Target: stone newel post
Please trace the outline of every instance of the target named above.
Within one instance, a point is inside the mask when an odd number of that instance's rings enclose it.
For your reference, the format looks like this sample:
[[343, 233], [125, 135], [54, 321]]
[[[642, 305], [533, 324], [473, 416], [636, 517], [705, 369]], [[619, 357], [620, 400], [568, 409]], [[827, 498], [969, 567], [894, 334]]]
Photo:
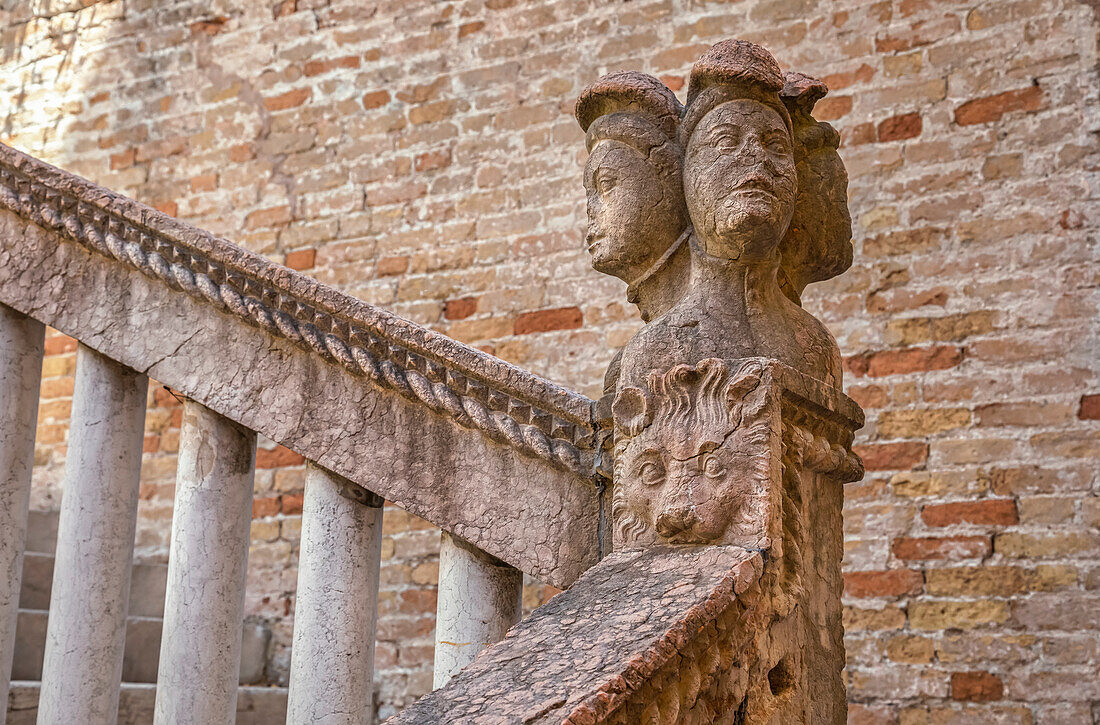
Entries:
[[845, 723], [841, 610], [842, 484], [862, 477], [862, 465], [850, 450], [854, 432], [863, 424], [862, 410], [842, 393], [839, 348], [824, 326], [799, 306], [805, 286], [843, 272], [852, 263], [851, 229], [836, 131], [812, 117], [813, 104], [827, 92], [823, 83], [798, 73], [783, 73], [766, 49], [740, 40], [716, 44], [694, 65], [684, 106], [659, 80], [637, 72], [618, 72], [599, 79], [582, 93], [575, 109], [590, 151], [584, 178], [588, 202], [588, 247], [594, 268], [627, 281], [629, 297], [647, 322], [609, 367], [599, 417], [613, 425], [614, 483], [610, 526], [616, 551], [666, 547], [723, 547], [761, 553], [764, 567], [757, 581], [738, 596], [748, 611], [725, 636], [735, 647], [722, 667], [727, 689], [724, 701], [744, 723]]

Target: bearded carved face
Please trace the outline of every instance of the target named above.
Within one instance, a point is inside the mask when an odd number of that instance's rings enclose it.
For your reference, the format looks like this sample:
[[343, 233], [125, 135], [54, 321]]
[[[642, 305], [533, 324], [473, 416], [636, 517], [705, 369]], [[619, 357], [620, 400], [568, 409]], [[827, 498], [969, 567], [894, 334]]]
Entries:
[[715, 256], [749, 262], [767, 260], [774, 252], [789, 224], [794, 204], [797, 178], [791, 136], [783, 119], [775, 109], [756, 100], [738, 99], [720, 104], [704, 116], [692, 134], [685, 154], [684, 185], [689, 213], [704, 251]]
[[584, 176], [587, 204], [588, 229], [585, 240], [593, 268], [600, 272], [617, 277], [629, 283], [641, 276], [660, 259], [683, 230], [682, 194], [679, 188], [670, 188], [669, 180], [655, 164], [634, 147], [614, 139], [603, 139], [595, 145], [587, 161]]
[[616, 548], [659, 543], [684, 544], [741, 543], [758, 540], [766, 528], [769, 494], [770, 468], [767, 392], [759, 363], [750, 363], [733, 373], [723, 360], [707, 359], [695, 366], [679, 365], [664, 373], [651, 373], [647, 391], [633, 386], [619, 392], [613, 407], [617, 439], [613, 521]]

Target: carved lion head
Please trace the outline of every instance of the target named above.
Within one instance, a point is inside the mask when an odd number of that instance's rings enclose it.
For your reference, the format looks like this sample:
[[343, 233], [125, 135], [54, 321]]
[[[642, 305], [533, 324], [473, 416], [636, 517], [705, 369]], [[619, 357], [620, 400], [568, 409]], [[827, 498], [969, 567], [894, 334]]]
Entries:
[[616, 434], [615, 486], [612, 511], [615, 545], [620, 548], [664, 542], [677, 544], [740, 543], [754, 538], [766, 527], [770, 465], [767, 393], [761, 363], [753, 361], [733, 370], [725, 360], [707, 359], [695, 365], [678, 365], [665, 372], [651, 372], [646, 388], [628, 387], [619, 392], [612, 407]]

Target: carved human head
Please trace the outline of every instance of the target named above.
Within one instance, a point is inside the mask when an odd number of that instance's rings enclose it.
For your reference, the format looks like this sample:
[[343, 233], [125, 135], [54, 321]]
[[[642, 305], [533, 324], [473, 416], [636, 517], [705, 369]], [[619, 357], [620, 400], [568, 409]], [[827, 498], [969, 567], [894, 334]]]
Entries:
[[770, 474], [768, 385], [763, 382], [760, 362], [750, 361], [737, 367], [718, 359], [706, 359], [695, 365], [677, 365], [666, 372], [651, 372], [646, 388], [628, 387], [619, 391], [612, 408], [615, 428], [615, 486], [612, 509], [615, 548], [628, 548], [662, 543], [681, 544], [738, 543], [755, 540], [766, 527]]
[[795, 201], [797, 182], [791, 120], [778, 95], [783, 86], [783, 75], [774, 58], [760, 46], [742, 40], [727, 40], [713, 46], [693, 67], [690, 78], [687, 107], [681, 127], [681, 143], [684, 148], [684, 187], [687, 206], [702, 250], [710, 255], [750, 263], [775, 261], [778, 245], [789, 225]]
[[676, 137], [683, 108], [672, 92], [656, 78], [642, 73], [626, 71], [605, 75], [583, 90], [575, 106], [575, 116], [584, 130], [589, 154], [584, 174], [587, 205], [588, 228], [585, 241], [594, 269], [632, 283], [658, 263], [688, 225], [682, 190], [682, 155]]
[[798, 193], [792, 218], [787, 232], [780, 245], [779, 283], [785, 294], [795, 302], [800, 304], [802, 291], [809, 284], [839, 275], [850, 267], [853, 259], [851, 219], [847, 201], [847, 175], [838, 152], [840, 136], [828, 123], [818, 121], [812, 117], [813, 105], [827, 94], [827, 87], [820, 81], [799, 73], [787, 72], [781, 97], [790, 115], [793, 127]]

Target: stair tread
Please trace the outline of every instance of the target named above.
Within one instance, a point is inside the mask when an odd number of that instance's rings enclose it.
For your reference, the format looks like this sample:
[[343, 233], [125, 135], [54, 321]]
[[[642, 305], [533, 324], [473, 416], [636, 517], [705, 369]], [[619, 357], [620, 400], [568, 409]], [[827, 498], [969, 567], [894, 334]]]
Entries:
[[[135, 683], [152, 683], [156, 681], [163, 621], [160, 617], [129, 616], [127, 620], [126, 644], [123, 667], [123, 681]], [[20, 609], [18, 614], [14, 660], [12, 673], [13, 679], [33, 681], [41, 676], [42, 665], [49, 611], [34, 609]], [[262, 681], [266, 662], [266, 653], [270, 633], [263, 624], [245, 622], [243, 632], [240, 674], [242, 684], [251, 684]]]
[[[285, 722], [288, 690], [284, 687], [242, 686], [238, 688], [237, 725], [280, 725]], [[152, 722], [156, 686], [152, 683], [132, 683], [124, 682], [121, 686], [118, 725], [148, 725]], [[32, 680], [12, 680], [7, 707], [7, 725], [35, 725], [40, 682]]]

